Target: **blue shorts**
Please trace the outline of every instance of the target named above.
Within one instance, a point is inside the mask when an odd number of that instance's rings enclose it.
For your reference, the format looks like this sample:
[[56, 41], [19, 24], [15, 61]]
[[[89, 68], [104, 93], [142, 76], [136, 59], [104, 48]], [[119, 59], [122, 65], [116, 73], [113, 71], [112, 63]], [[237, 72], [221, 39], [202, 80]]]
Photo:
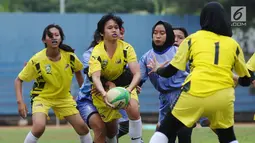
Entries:
[[181, 90], [175, 90], [173, 91], [165, 94], [161, 93], [160, 92], [159, 99], [159, 117], [158, 122], [161, 123], [164, 118], [165, 117], [167, 113], [171, 111], [171, 106], [175, 101], [180, 94]]
[[122, 116], [119, 120], [118, 122], [120, 122], [118, 123], [124, 122], [129, 120], [128, 116], [125, 110], [121, 109], [119, 111]]
[[87, 124], [89, 127], [89, 119], [94, 113], [98, 113], [98, 112], [95, 106], [94, 106], [92, 101], [91, 100], [83, 99], [85, 100], [77, 101], [77, 108], [79, 111], [82, 118]]

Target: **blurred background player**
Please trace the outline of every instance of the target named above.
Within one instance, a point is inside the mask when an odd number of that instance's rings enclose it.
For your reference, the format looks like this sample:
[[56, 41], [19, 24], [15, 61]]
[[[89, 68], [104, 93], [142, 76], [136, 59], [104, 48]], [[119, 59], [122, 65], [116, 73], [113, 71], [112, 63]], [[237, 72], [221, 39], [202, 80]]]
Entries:
[[[185, 70], [188, 59], [190, 62], [191, 72], [185, 81], [181, 94], [173, 107], [173, 110], [167, 114], [157, 132], [151, 138], [150, 143], [157, 143], [155, 142], [167, 143], [169, 138], [173, 137], [183, 126], [192, 127], [200, 117], [207, 117], [210, 121], [210, 127], [216, 130], [220, 143], [239, 143], [236, 139], [233, 127], [234, 123], [234, 83], [232, 69], [236, 71], [239, 76], [239, 81], [240, 85], [247, 86], [250, 84], [250, 75], [245, 65], [245, 62], [242, 50], [237, 42], [231, 38], [232, 34], [231, 24], [222, 5], [216, 2], [209, 2], [202, 10], [200, 17], [200, 24], [202, 29], [191, 35], [182, 42], [175, 56], [168, 66], [164, 67], [158, 63], [155, 58], [148, 66], [152, 69], [152, 71], [164, 77], [170, 77], [175, 74], [178, 70]], [[216, 101], [218, 105], [214, 105]]]
[[35, 80], [33, 88], [31, 92], [32, 119], [33, 123], [31, 132], [28, 133], [25, 139], [24, 143], [36, 143], [43, 133], [45, 129], [49, 109], [52, 108], [59, 119], [65, 119], [72, 125], [76, 132], [80, 135], [80, 139], [81, 143], [92, 143], [92, 139], [87, 126], [82, 119], [79, 112], [76, 108], [76, 104], [71, 94], [70, 93], [70, 89], [72, 81], [73, 74], [74, 72], [79, 85], [81, 86], [83, 82], [81, 71], [83, 66], [81, 62], [73, 52], [75, 51], [70, 47], [62, 44], [64, 39], [64, 35], [63, 31], [61, 27], [57, 25], [51, 24], [45, 28], [42, 36], [42, 40], [45, 45], [45, 49], [35, 54], [26, 64], [22, 71], [19, 74], [15, 81], [15, 87], [18, 106], [20, 116], [24, 118], [27, 116], [27, 108], [23, 100], [22, 95], [22, 82]]
[[174, 45], [178, 47], [179, 47], [179, 46], [183, 40], [187, 37], [188, 37], [188, 33], [186, 29], [182, 27], [175, 27], [177, 28], [173, 28], [173, 31], [175, 36], [175, 40]]
[[[150, 70], [147, 66], [154, 56], [161, 63], [169, 62], [174, 56], [177, 50], [177, 46], [173, 46], [175, 42], [175, 37], [172, 26], [168, 23], [163, 21], [159, 21], [152, 27], [152, 49], [145, 53], [140, 60], [141, 75], [142, 75], [140, 84], [138, 85], [141, 86], [149, 78], [155, 89], [160, 93], [159, 96], [160, 105], [159, 108], [159, 116], [158, 121], [157, 128], [160, 126], [161, 122], [169, 111], [171, 105], [174, 101], [179, 95], [181, 91], [182, 84], [188, 74], [186, 71], [180, 71], [173, 76], [174, 77], [166, 78], [162, 77], [155, 73], [149, 74]], [[191, 138], [192, 128], [185, 128], [178, 133], [179, 142], [191, 143]], [[177, 136], [171, 138], [169, 142], [174, 143]]]
[[[110, 142], [115, 142], [117, 138], [114, 138], [117, 133], [117, 122], [121, 115], [117, 109], [111, 109], [115, 107], [109, 103], [106, 98], [106, 91], [102, 85], [101, 78], [102, 77], [108, 81], [112, 81], [118, 78], [124, 71], [127, 64], [133, 76], [131, 83], [126, 85], [126, 89], [131, 93], [131, 99], [126, 109], [129, 119], [129, 133], [132, 143], [141, 143], [142, 127], [142, 123], [141, 121], [138, 103], [138, 97], [135, 89], [137, 85], [140, 80], [140, 70], [139, 66], [134, 49], [131, 45], [119, 39], [120, 28], [122, 27], [122, 22], [118, 22], [118, 18], [112, 14], [107, 14], [102, 17], [98, 23], [97, 29], [102, 37], [103, 41], [102, 41], [96, 46], [92, 52], [91, 57], [89, 63], [89, 74], [92, 78], [93, 82], [93, 87], [91, 88], [96, 88], [98, 92], [92, 94], [93, 103], [96, 107], [98, 111], [106, 125], [107, 135], [110, 139]], [[125, 85], [122, 86], [125, 87]]]

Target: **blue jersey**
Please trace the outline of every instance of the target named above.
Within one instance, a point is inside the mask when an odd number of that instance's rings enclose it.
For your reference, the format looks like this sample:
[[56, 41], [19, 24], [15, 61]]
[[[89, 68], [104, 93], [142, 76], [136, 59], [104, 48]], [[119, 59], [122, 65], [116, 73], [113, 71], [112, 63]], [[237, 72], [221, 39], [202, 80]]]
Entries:
[[[91, 100], [92, 102], [91, 91], [91, 83], [87, 75], [85, 73], [84, 76], [84, 81], [82, 87], [80, 88], [80, 92], [83, 94], [79, 94], [77, 98], [75, 99], [78, 101], [84, 99]], [[88, 64], [93, 48], [90, 48], [90, 49], [84, 52], [83, 57], [82, 64], [83, 62], [84, 69], [88, 68], [89, 66], [89, 64]]]
[[139, 62], [141, 70], [141, 82], [144, 82], [149, 78], [151, 82], [157, 91], [158, 91], [162, 94], [163, 93], [167, 93], [180, 89], [185, 79], [188, 74], [188, 72], [184, 71], [178, 71], [174, 76], [167, 78], [162, 77], [156, 74], [157, 73], [152, 73], [149, 75], [150, 70], [147, 66], [152, 58], [153, 60], [153, 55], [155, 55], [156, 59], [159, 63], [163, 63], [167, 61], [170, 63], [170, 62], [176, 53], [178, 47], [172, 46], [167, 49], [167, 50], [163, 52], [159, 52], [155, 51], [152, 49], [150, 50], [142, 56]]

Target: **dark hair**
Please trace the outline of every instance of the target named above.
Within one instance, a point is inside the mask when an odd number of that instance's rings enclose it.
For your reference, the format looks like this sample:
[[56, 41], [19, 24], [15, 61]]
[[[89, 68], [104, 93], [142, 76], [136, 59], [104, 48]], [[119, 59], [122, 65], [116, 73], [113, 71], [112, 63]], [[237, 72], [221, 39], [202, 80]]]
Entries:
[[[69, 46], [65, 44], [63, 44], [63, 42], [65, 38], [65, 37], [64, 33], [62, 29], [59, 25], [51, 24], [49, 25], [44, 29], [42, 37], [42, 40], [45, 40], [46, 39], [46, 35], [48, 35], [51, 39], [53, 36], [53, 35], [50, 31], [51, 28], [55, 28], [58, 29], [61, 37], [61, 41], [59, 45], [59, 48], [65, 51], [70, 52], [74, 52], [74, 49], [73, 49]], [[47, 47], [46, 43], [43, 44], [45, 44], [45, 48]]]
[[230, 18], [226, 12], [224, 8], [220, 3], [216, 2], [210, 2], [206, 4], [202, 10], [200, 16], [200, 25], [202, 30], [204, 30], [212, 32], [216, 34], [232, 37], [233, 34], [232, 31]]
[[88, 48], [89, 49], [96, 46], [101, 39], [102, 39], [100, 34], [97, 30], [95, 32], [94, 31], [93, 40]]
[[104, 27], [107, 21], [112, 20], [114, 20], [117, 24], [119, 27], [120, 28], [122, 28], [123, 23], [124, 23], [122, 19], [120, 17], [113, 15], [115, 14], [110, 13], [105, 15], [99, 20], [99, 22], [97, 24], [97, 31], [102, 34], [104, 33]]
[[173, 30], [178, 30], [182, 31], [186, 39], [187, 36], [188, 38], [188, 33], [186, 29], [182, 27], [175, 27], [177, 28], [173, 28]]

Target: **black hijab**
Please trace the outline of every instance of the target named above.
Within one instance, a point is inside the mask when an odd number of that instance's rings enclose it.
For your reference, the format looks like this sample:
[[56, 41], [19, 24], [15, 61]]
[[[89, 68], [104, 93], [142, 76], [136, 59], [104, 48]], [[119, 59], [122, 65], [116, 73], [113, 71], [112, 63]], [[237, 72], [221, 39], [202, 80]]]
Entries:
[[202, 10], [202, 11], [200, 15], [200, 25], [202, 30], [205, 30], [210, 31], [217, 34], [231, 37], [232, 35], [231, 23], [229, 18], [223, 7], [220, 3], [216, 2], [210, 2], [205, 5], [205, 6]]
[[154, 31], [157, 25], [158, 25], [162, 24], [164, 27], [166, 31], [166, 39], [165, 43], [161, 46], [156, 46], [154, 42], [153, 41], [152, 39], [152, 46], [154, 50], [154, 51], [161, 52], [165, 51], [166, 49], [174, 44], [175, 40], [175, 38], [172, 26], [168, 23], [163, 21], [159, 21], [153, 26], [152, 31], [152, 37], [154, 32]]

